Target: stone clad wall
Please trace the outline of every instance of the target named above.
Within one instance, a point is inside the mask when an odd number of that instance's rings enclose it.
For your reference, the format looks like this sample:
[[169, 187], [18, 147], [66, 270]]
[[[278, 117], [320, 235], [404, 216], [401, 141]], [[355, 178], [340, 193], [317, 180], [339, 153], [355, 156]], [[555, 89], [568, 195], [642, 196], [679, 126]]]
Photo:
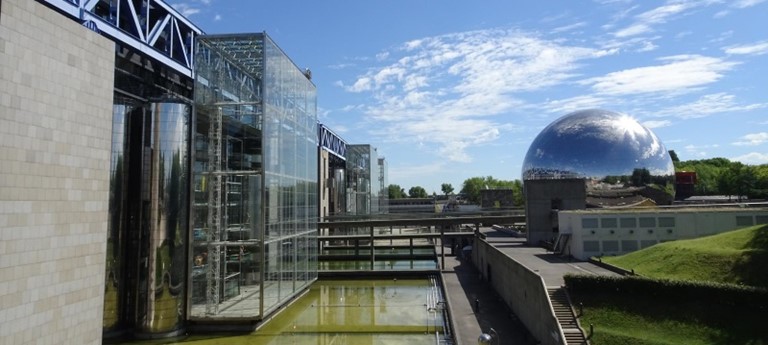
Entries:
[[34, 0], [2, 0], [0, 11], [0, 344], [101, 344], [104, 274], [106, 241], [114, 68], [114, 43], [74, 21]]

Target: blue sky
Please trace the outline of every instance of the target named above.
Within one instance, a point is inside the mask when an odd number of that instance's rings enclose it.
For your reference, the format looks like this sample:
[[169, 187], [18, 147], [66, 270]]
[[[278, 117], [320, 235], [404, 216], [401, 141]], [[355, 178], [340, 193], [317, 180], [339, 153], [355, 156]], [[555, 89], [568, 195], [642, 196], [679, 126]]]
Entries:
[[451, 183], [458, 192], [465, 178], [491, 175], [498, 179], [520, 179], [522, 161], [531, 142], [544, 127], [562, 115], [584, 108], [602, 108], [628, 114], [654, 131], [664, 144], [683, 160], [723, 157], [748, 164], [768, 164], [768, 0], [689, 0], [645, 1], [635, 0], [475, 1], [433, 0], [348, 1], [167, 0], [207, 33], [265, 32], [302, 68], [311, 68], [318, 93], [318, 118], [351, 144], [372, 144], [389, 163], [389, 181], [406, 189], [418, 185], [440, 194], [440, 183]]

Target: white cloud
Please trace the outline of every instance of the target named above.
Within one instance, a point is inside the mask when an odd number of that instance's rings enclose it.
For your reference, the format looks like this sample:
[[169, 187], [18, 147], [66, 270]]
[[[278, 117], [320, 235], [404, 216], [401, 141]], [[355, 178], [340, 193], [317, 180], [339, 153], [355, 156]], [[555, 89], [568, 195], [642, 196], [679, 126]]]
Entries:
[[564, 114], [583, 109], [598, 108], [607, 102], [607, 100], [603, 98], [591, 95], [586, 95], [582, 96], [578, 96], [564, 99], [548, 101], [540, 106], [542, 108], [551, 113]]
[[369, 77], [362, 77], [364, 78], [359, 78], [353, 85], [346, 88], [348, 91], [353, 92], [359, 92], [368, 91], [372, 89], [372, 79]]
[[718, 58], [695, 55], [680, 55], [661, 58], [660, 60], [667, 63], [661, 65], [642, 67], [613, 72], [601, 77], [590, 78], [579, 82], [590, 86], [599, 93], [616, 95], [661, 92], [679, 92], [685, 89], [696, 87], [712, 83], [720, 79], [723, 73], [731, 69], [736, 63], [723, 60]]
[[764, 41], [751, 44], [730, 46], [722, 49], [728, 54], [743, 55], [760, 55], [768, 53], [768, 41]]
[[707, 149], [717, 148], [720, 146], [716, 144], [713, 145], [688, 145], [684, 147], [684, 149], [688, 154], [688, 155], [696, 157], [708, 157]]
[[179, 12], [182, 16], [187, 17], [191, 16], [200, 12], [200, 8], [193, 7], [193, 5], [189, 3], [178, 3], [170, 5]]
[[555, 28], [550, 31], [552, 33], [559, 33], [563, 32], [572, 31], [572, 30], [586, 26], [588, 24], [585, 22], [578, 22], [576, 23], [559, 27]]
[[663, 24], [674, 17], [686, 14], [687, 11], [703, 5], [708, 5], [718, 0], [707, 0], [703, 1], [693, 0], [668, 0], [666, 4], [639, 14], [634, 17], [635, 21], [628, 26], [615, 32], [613, 35], [618, 38], [621, 38], [638, 35], [653, 31], [653, 25]]
[[214, 21], [218, 21], [222, 20], [222, 16], [220, 14], [216, 14], [214, 17]]
[[672, 124], [672, 122], [668, 120], [650, 120], [642, 123], [643, 125], [644, 126], [650, 129], [665, 127], [666, 127]]
[[745, 8], [757, 5], [765, 1], [766, 0], [740, 0], [733, 3], [733, 7], [740, 8]]
[[497, 139], [508, 126], [504, 124], [511, 120], [500, 117], [525, 104], [515, 96], [520, 93], [541, 90], [568, 82], [578, 76], [577, 70], [582, 66], [582, 61], [613, 54], [616, 50], [604, 50], [567, 45], [557, 41], [544, 40], [538, 36], [516, 30], [495, 29], [457, 33], [408, 41], [398, 49], [388, 52], [390, 64], [376, 67], [361, 75], [346, 90], [351, 92], [368, 93], [375, 101], [363, 112], [374, 125], [374, 134], [388, 140], [422, 142], [428, 150], [454, 161], [469, 162], [468, 148], [484, 145]]
[[651, 31], [651, 27], [645, 24], [635, 24], [620, 30], [613, 34], [615, 36], [620, 38], [637, 35]]
[[704, 117], [717, 113], [730, 112], [736, 112], [753, 110], [768, 107], [768, 103], [737, 104], [735, 101], [735, 96], [727, 93], [716, 93], [702, 96], [697, 100], [693, 102], [661, 110], [656, 113], [656, 115], [663, 116], [672, 116], [687, 119], [692, 119]]
[[752, 152], [743, 155], [731, 158], [729, 159], [732, 161], [740, 162], [744, 164], [751, 165], [757, 165], [768, 164], [768, 154], [756, 152]]
[[651, 41], [644, 41], [642, 45], [639, 49], [635, 50], [638, 52], [646, 52], [655, 50], [659, 47], [656, 45]]
[[761, 132], [759, 133], [755, 133], [747, 134], [741, 137], [741, 141], [734, 142], [733, 145], [740, 146], [756, 146], [768, 142], [768, 132]]

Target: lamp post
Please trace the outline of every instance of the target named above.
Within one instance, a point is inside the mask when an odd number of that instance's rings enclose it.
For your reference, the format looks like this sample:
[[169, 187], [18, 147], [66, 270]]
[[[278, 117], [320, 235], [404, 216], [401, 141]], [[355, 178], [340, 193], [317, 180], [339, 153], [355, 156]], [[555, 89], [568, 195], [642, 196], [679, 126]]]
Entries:
[[492, 328], [490, 328], [488, 333], [483, 333], [479, 336], [478, 341], [478, 345], [487, 345], [494, 344], [494, 343], [498, 345], [500, 341], [500, 339], [497, 332]]

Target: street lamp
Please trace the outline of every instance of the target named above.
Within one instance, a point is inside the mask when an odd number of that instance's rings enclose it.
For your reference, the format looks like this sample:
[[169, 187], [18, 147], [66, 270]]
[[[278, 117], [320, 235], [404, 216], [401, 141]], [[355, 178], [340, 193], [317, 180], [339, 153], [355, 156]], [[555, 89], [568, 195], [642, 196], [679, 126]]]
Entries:
[[490, 328], [488, 333], [483, 333], [479, 336], [478, 341], [478, 345], [489, 345], [494, 343], [498, 345], [500, 340], [500, 339], [497, 332], [492, 328]]

